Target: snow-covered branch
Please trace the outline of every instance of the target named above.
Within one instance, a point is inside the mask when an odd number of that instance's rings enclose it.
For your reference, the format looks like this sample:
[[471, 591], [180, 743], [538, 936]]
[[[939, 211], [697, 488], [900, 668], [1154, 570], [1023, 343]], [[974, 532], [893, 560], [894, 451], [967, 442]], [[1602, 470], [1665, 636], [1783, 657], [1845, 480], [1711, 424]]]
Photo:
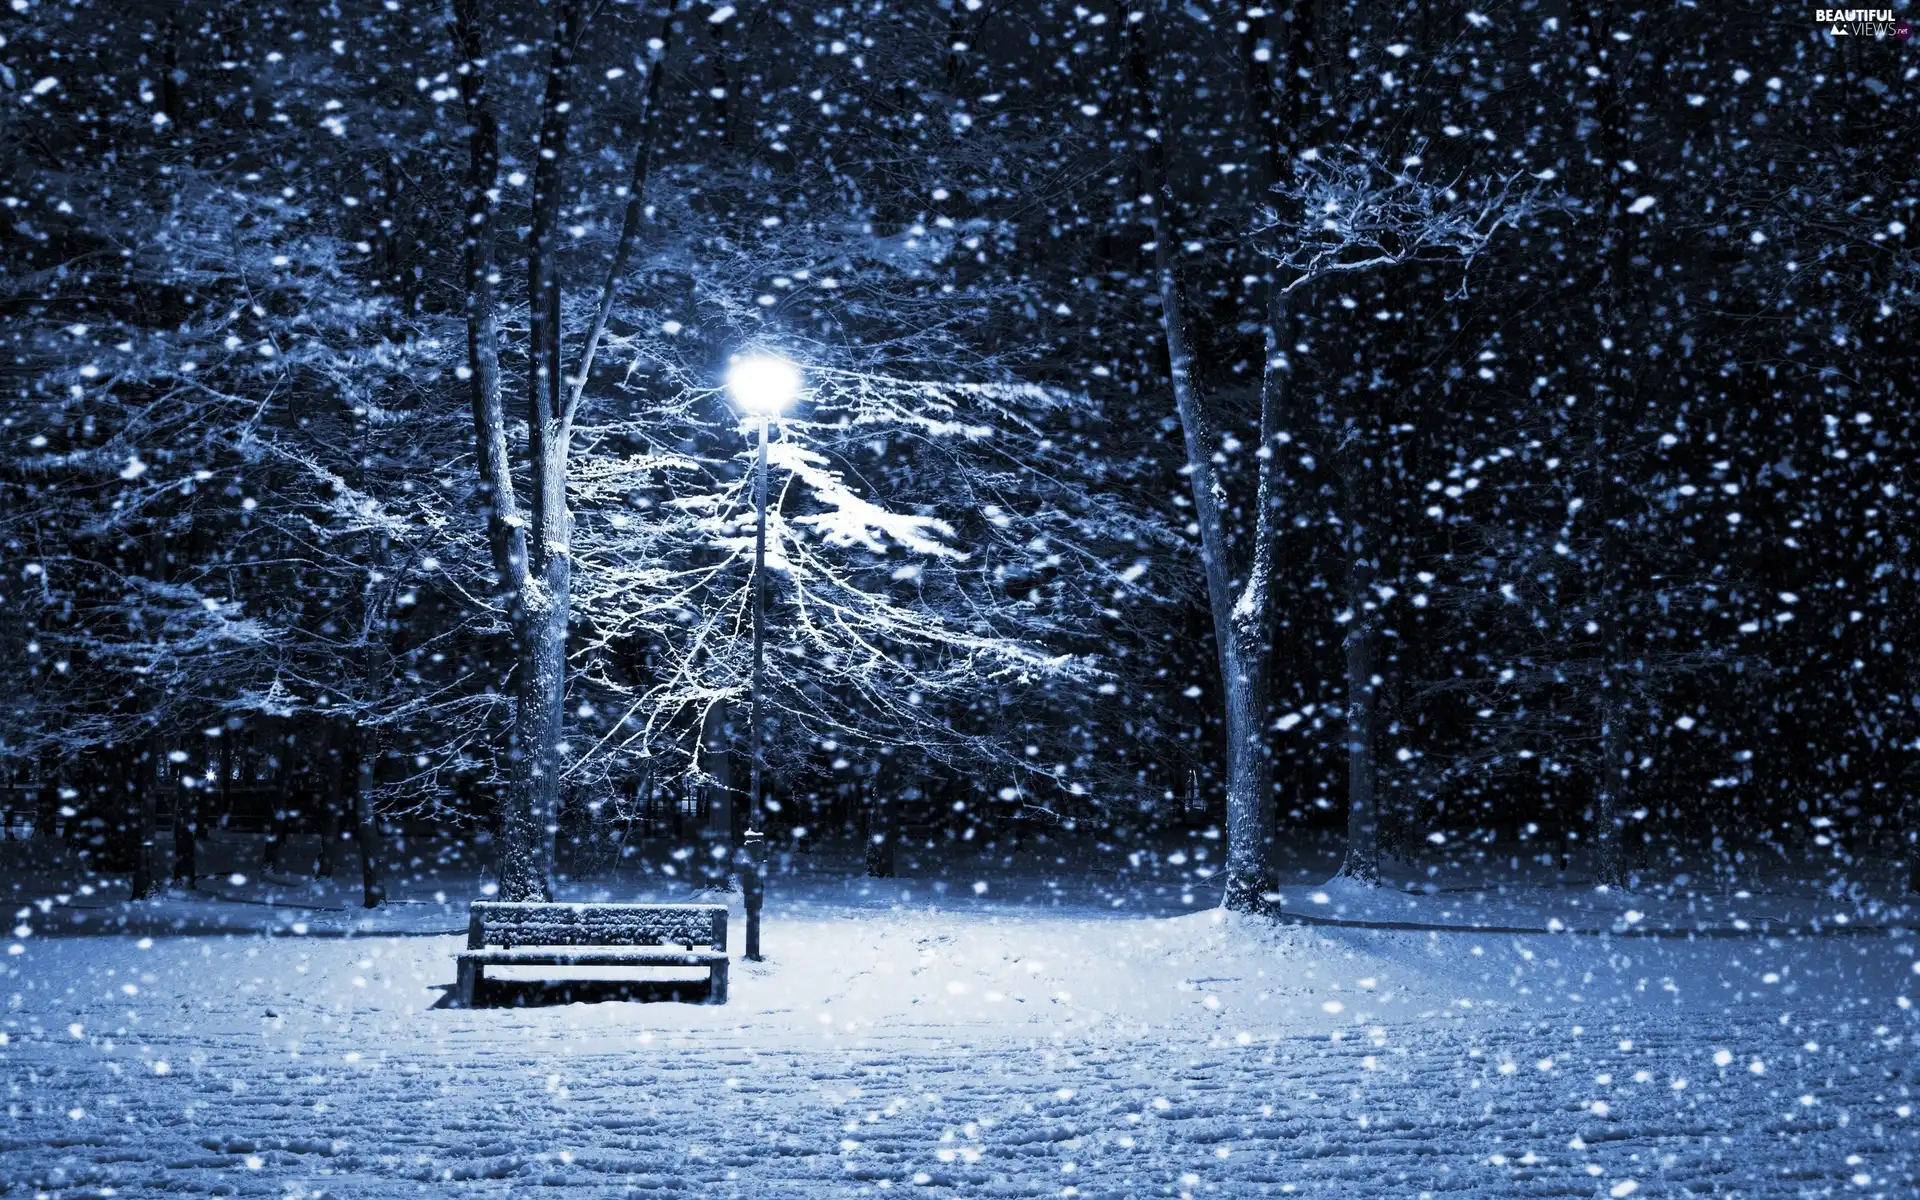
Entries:
[[1376, 151], [1346, 147], [1300, 154], [1293, 177], [1275, 188], [1275, 209], [1258, 232], [1264, 251], [1288, 273], [1283, 288], [1289, 292], [1330, 276], [1432, 259], [1456, 259], [1469, 266], [1501, 228], [1523, 222], [1542, 203], [1539, 189], [1523, 172], [1504, 175], [1459, 175], [1444, 183], [1426, 178], [1417, 152], [1393, 167]]

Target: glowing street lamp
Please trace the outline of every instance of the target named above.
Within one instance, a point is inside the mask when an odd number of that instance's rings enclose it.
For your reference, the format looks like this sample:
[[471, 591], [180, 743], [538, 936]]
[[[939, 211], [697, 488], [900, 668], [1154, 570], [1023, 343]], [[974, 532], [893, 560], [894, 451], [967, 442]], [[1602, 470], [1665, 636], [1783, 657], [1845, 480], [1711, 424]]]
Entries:
[[764, 901], [766, 878], [765, 837], [763, 827], [763, 764], [762, 697], [764, 686], [765, 559], [768, 480], [767, 442], [769, 422], [795, 401], [801, 391], [802, 377], [798, 365], [774, 354], [737, 357], [728, 369], [726, 387], [739, 409], [758, 417], [758, 451], [755, 489], [757, 521], [753, 578], [753, 656], [750, 727], [751, 783], [748, 826], [743, 849], [747, 869], [742, 882], [746, 914], [745, 959], [760, 961], [760, 914]]
[[761, 417], [763, 424], [768, 417], [777, 416], [793, 403], [801, 388], [802, 379], [799, 367], [789, 360], [776, 355], [754, 355], [735, 358], [729, 368], [726, 380], [728, 391], [741, 409]]

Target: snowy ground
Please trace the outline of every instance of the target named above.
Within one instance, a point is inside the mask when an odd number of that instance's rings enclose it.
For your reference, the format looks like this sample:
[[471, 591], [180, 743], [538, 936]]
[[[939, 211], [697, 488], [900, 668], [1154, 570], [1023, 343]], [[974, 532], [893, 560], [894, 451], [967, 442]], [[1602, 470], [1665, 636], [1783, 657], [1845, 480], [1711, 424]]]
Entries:
[[[1775, 853], [1731, 871], [1723, 864], [1676, 860], [1637, 872], [1631, 891], [1595, 890], [1580, 858], [1563, 873], [1552, 855], [1529, 854], [1530, 845], [1450, 845], [1414, 864], [1388, 862], [1390, 886], [1373, 890], [1326, 884], [1341, 862], [1341, 840], [1295, 833], [1282, 843], [1279, 899], [1286, 912], [1303, 920], [1448, 928], [1702, 936], [1869, 930], [1920, 926], [1920, 899], [1906, 892], [1903, 864], [1874, 857], [1848, 863], [1831, 849], [1789, 861]], [[262, 872], [260, 837], [218, 831], [201, 842], [199, 887], [129, 907], [126, 880], [91, 877], [64, 851], [36, 841], [0, 841], [0, 897], [11, 907], [45, 907], [31, 921], [40, 934], [274, 932], [292, 934], [465, 932], [467, 903], [484, 887], [487, 850], [451, 841], [393, 840], [388, 843], [387, 905], [372, 914], [360, 907], [359, 866], [351, 845], [342, 846], [332, 879], [309, 878], [315, 838], [295, 837], [284, 855], [287, 872]], [[1217, 830], [1174, 828], [1108, 840], [1044, 831], [899, 851], [897, 879], [866, 879], [858, 847], [841, 841], [778, 852], [771, 870], [774, 904], [792, 913], [935, 906], [980, 915], [1101, 914], [1118, 919], [1186, 914], [1217, 905], [1223, 847]], [[706, 847], [657, 840], [564, 863], [563, 899], [685, 901]], [[164, 863], [171, 849], [163, 832], [158, 856]]]
[[[735, 965], [732, 1002], [720, 1009], [659, 998], [670, 989], [611, 981], [560, 988], [521, 978], [499, 988], [507, 1006], [468, 1011], [445, 1007], [457, 936], [289, 934], [285, 899], [179, 897], [166, 903], [183, 931], [62, 936], [60, 915], [111, 890], [30, 908], [38, 928], [4, 958], [0, 1195], [498, 1195], [839, 1195], [896, 1191], [933, 1195], [1680, 1196], [1914, 1195], [1920, 1192], [1919, 952], [1905, 931], [1766, 936], [1717, 924], [1714, 936], [1668, 937], [1277, 926], [1191, 909], [1180, 895], [1081, 889], [1055, 905], [1017, 905], [1067, 888], [994, 876], [984, 895], [914, 879], [855, 885], [826, 870], [785, 879], [786, 909], [767, 925], [768, 962]], [[411, 925], [423, 931], [448, 917], [423, 901]]]

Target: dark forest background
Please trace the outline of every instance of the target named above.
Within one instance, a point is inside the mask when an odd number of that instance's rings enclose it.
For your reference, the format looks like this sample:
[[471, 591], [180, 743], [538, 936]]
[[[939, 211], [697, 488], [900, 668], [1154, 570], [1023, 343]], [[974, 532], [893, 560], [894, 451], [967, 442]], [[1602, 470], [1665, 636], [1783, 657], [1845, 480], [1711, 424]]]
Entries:
[[356, 838], [369, 864], [389, 829], [483, 830], [529, 850], [529, 895], [554, 857], [641, 830], [741, 829], [752, 438], [720, 386], [731, 354], [774, 349], [802, 364], [810, 392], [778, 430], [770, 622], [772, 834], [1030, 819], [1117, 830], [1204, 815], [1235, 843], [1229, 900], [1259, 896], [1268, 841], [1321, 825], [1348, 829], [1354, 875], [1468, 835], [1537, 836], [1619, 882], [1681, 850], [1739, 856], [1901, 852], [1920, 737], [1913, 650], [1920, 48], [1896, 37], [1833, 36], [1796, 5], [1185, 3], [1025, 0], [211, 4], [42, 0], [0, 16], [1, 646], [9, 688], [0, 742], [9, 805], [152, 891], [154, 829], [172, 824], [176, 875], [194, 876], [192, 831], [222, 822], [267, 830], [269, 862], [293, 830]]

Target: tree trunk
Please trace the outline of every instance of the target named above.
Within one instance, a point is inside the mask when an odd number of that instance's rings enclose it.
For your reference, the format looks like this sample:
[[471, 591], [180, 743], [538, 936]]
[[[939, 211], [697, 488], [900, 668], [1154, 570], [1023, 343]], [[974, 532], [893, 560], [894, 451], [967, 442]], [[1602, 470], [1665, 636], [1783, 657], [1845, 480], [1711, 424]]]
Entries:
[[729, 707], [723, 699], [711, 705], [703, 716], [701, 733], [702, 771], [713, 780], [706, 785], [706, 836], [712, 840], [731, 841], [733, 804], [731, 726]]
[[1271, 764], [1266, 747], [1265, 729], [1268, 700], [1266, 673], [1258, 642], [1236, 635], [1227, 654], [1225, 711], [1227, 746], [1226, 792], [1228, 859], [1223, 906], [1238, 911], [1257, 911], [1268, 903], [1263, 899], [1274, 887], [1272, 823]]
[[1623, 850], [1624, 820], [1631, 754], [1628, 736], [1629, 708], [1626, 701], [1626, 645], [1618, 612], [1626, 603], [1624, 537], [1620, 526], [1623, 497], [1614, 480], [1618, 439], [1616, 430], [1618, 395], [1601, 395], [1592, 404], [1595, 427], [1593, 440], [1594, 464], [1598, 477], [1599, 561], [1595, 579], [1600, 630], [1600, 662], [1593, 710], [1599, 727], [1598, 755], [1590, 836], [1595, 883], [1622, 888], [1628, 883]]
[[[1599, 765], [1596, 777], [1591, 837], [1595, 882], [1617, 887], [1626, 886], [1623, 813], [1627, 805], [1631, 766], [1630, 724], [1634, 716], [1627, 689], [1630, 652], [1619, 614], [1627, 607], [1627, 505], [1632, 502], [1620, 478], [1631, 413], [1639, 407], [1633, 355], [1615, 353], [1612, 368], [1601, 375], [1601, 391], [1588, 405], [1592, 426], [1588, 429], [1599, 545], [1595, 576], [1601, 655], [1595, 713], [1599, 727]], [[1614, 341], [1624, 348], [1641, 341], [1631, 309], [1646, 292], [1632, 277], [1634, 261], [1622, 191], [1633, 156], [1627, 125], [1633, 118], [1629, 98], [1622, 93], [1631, 78], [1625, 64], [1606, 75], [1596, 112], [1608, 175], [1609, 207], [1601, 298]]]
[[109, 835], [100, 863], [100, 869], [131, 872], [138, 854], [139, 841], [137, 783], [133, 775], [137, 751], [129, 748], [124, 750], [109, 744], [98, 748], [94, 756], [106, 763], [100, 788], [102, 809], [109, 823]]
[[280, 869], [291, 817], [290, 804], [294, 735], [285, 731], [284, 727], [276, 727], [274, 743], [276, 750], [274, 761], [275, 774], [273, 811], [263, 850], [263, 871], [273, 871]]
[[381, 851], [375, 788], [378, 747], [378, 735], [372, 728], [359, 726], [355, 767], [355, 800], [354, 809], [356, 842], [361, 859], [363, 887], [363, 906], [369, 909], [378, 908], [385, 894], [381, 878]]
[[54, 838], [58, 829], [60, 804], [55, 769], [51, 751], [44, 751], [37, 757], [33, 777], [37, 790], [34, 824], [35, 838]]
[[496, 270], [492, 197], [498, 193], [499, 132], [486, 89], [486, 58], [480, 0], [455, 0], [456, 36], [462, 67], [460, 86], [469, 126], [469, 167], [465, 186], [467, 206], [463, 229], [466, 277], [465, 303], [468, 339], [470, 394], [482, 499], [499, 588], [511, 608], [525, 580], [527, 557], [526, 535], [513, 486], [501, 391], [496, 305], [492, 286]]
[[868, 876], [874, 878], [893, 878], [895, 873], [896, 834], [891, 821], [891, 808], [877, 787], [870, 790], [866, 799], [865, 816], [865, 869]]
[[569, 559], [561, 555], [551, 557], [537, 582], [527, 592], [513, 732], [514, 771], [509, 783], [501, 837], [500, 898], [504, 900], [552, 900], [552, 875], [556, 854], [561, 765], [559, 748], [564, 723], [563, 700], [569, 571]]
[[1371, 886], [1379, 882], [1378, 765], [1376, 755], [1376, 664], [1379, 636], [1378, 606], [1373, 592], [1378, 569], [1370, 498], [1386, 481], [1368, 431], [1374, 423], [1357, 397], [1334, 450], [1341, 486], [1347, 562], [1346, 598], [1348, 618], [1344, 643], [1347, 699], [1348, 847], [1340, 874]]
[[1192, 356], [1177, 270], [1173, 262], [1171, 243], [1177, 236], [1164, 209], [1171, 197], [1160, 154], [1153, 154], [1157, 164], [1155, 203], [1160, 209], [1155, 239], [1164, 329], [1170, 358], [1173, 391], [1183, 430], [1191, 490], [1201, 531], [1201, 550], [1225, 703], [1226, 771], [1228, 853], [1224, 905], [1239, 911], [1255, 911], [1273, 886], [1270, 765], [1264, 738], [1269, 684], [1264, 659], [1271, 553], [1257, 554], [1243, 591], [1229, 575], [1229, 548], [1219, 502], [1225, 492], [1212, 459], [1214, 436], [1192, 378]]
[[583, 16], [581, 0], [558, 0], [554, 12], [527, 237], [529, 317], [528, 422], [532, 480], [530, 522], [520, 520], [512, 486], [500, 396], [497, 325], [490, 282], [493, 271], [492, 203], [498, 168], [498, 128], [485, 92], [480, 0], [457, 0], [455, 29], [463, 64], [461, 88], [470, 123], [467, 232], [467, 314], [473, 414], [494, 557], [515, 634], [510, 780], [500, 819], [500, 899], [550, 899], [557, 836], [571, 579], [570, 526], [566, 492], [570, 430], [645, 210], [641, 198], [662, 71], [652, 68], [621, 234], [570, 389], [563, 368], [561, 289], [554, 241], [562, 205], [561, 180], [571, 108], [567, 98]]
[[556, 5], [532, 193], [528, 242], [529, 349], [528, 360], [528, 423], [532, 481], [529, 577], [521, 592], [513, 754], [517, 756], [503, 824], [500, 900], [551, 900], [561, 773], [559, 745], [564, 727], [565, 654], [571, 586], [570, 523], [566, 492], [568, 432], [564, 423], [560, 285], [554, 241], [562, 201], [560, 171], [565, 156], [570, 107], [567, 97], [580, 14], [579, 0], [564, 0]]
[[888, 798], [894, 782], [891, 754], [879, 753], [861, 780], [865, 870], [869, 878], [891, 878], [895, 876], [897, 835], [893, 810]]
[[1258, 478], [1246, 553], [1235, 556], [1222, 510], [1227, 488], [1215, 460], [1216, 436], [1193, 376], [1193, 355], [1176, 255], [1180, 238], [1164, 150], [1174, 106], [1167, 100], [1173, 77], [1160, 38], [1160, 5], [1149, 2], [1130, 50], [1132, 76], [1153, 128], [1140, 147], [1149, 194], [1163, 333], [1167, 344], [1173, 394], [1182, 428], [1224, 700], [1228, 848], [1223, 905], [1238, 911], [1260, 911], [1274, 885], [1271, 762], [1266, 736], [1270, 681], [1266, 661], [1271, 648], [1270, 590], [1276, 536], [1275, 444], [1290, 371], [1281, 338], [1290, 318], [1278, 285], [1269, 287], [1267, 320], [1269, 353], [1263, 376]]
[[173, 850], [172, 883], [183, 883], [190, 891], [197, 885], [197, 845], [202, 804], [200, 798], [205, 780], [194, 780], [183, 774], [173, 792]]
[[[369, 713], [377, 712], [386, 695], [394, 670], [393, 651], [395, 624], [392, 618], [391, 599], [398, 573], [393, 565], [390, 542], [385, 534], [374, 530], [368, 536], [367, 559], [372, 566], [362, 590], [362, 604], [360, 712], [353, 719], [347, 734], [353, 757], [352, 810], [353, 834], [361, 860], [364, 908], [378, 908], [382, 898], [380, 839], [375, 787], [380, 738], [378, 728], [369, 721]], [[363, 468], [372, 461], [373, 424], [365, 407], [358, 407], [355, 415], [360, 444], [356, 458]], [[363, 477], [360, 484], [363, 492], [369, 484]]]
[[1374, 565], [1366, 556], [1364, 525], [1349, 516], [1349, 603], [1353, 614], [1345, 640], [1347, 703], [1348, 798], [1348, 846], [1340, 874], [1371, 886], [1379, 881], [1379, 817], [1376, 792], [1377, 778], [1375, 719], [1376, 702], [1375, 660], [1378, 631], [1369, 600]]
[[641, 202], [653, 124], [652, 113], [663, 73], [655, 66], [651, 71], [621, 233], [570, 388], [563, 367], [561, 293], [555, 237], [562, 205], [561, 180], [571, 109], [567, 97], [582, 20], [582, 0], [556, 3], [527, 236], [529, 317], [528, 422], [532, 474], [530, 568], [520, 595], [520, 629], [514, 751], [520, 756], [503, 826], [501, 899], [550, 898], [561, 768], [559, 748], [564, 725], [565, 649], [570, 608], [571, 536], [567, 483], [570, 431], [645, 211]]
[[133, 866], [131, 898], [137, 901], [152, 898], [159, 893], [154, 869], [157, 850], [157, 800], [160, 783], [159, 766], [162, 753], [158, 737], [152, 737], [140, 753], [134, 772], [137, 842]]
[[530, 772], [522, 717], [533, 648], [525, 638], [531, 627], [526, 612], [529, 562], [526, 530], [514, 490], [501, 391], [497, 317], [492, 285], [495, 274], [493, 197], [498, 194], [498, 127], [485, 86], [486, 53], [480, 0], [455, 0], [455, 33], [463, 68], [459, 81], [469, 124], [469, 169], [466, 182], [467, 218], [464, 225], [470, 393], [482, 498], [500, 592], [514, 633], [512, 682], [515, 710], [508, 740], [509, 783], [500, 799], [498, 826], [502, 899], [543, 897], [549, 889], [539, 865], [540, 827], [544, 824], [533, 812], [538, 800], [527, 787]]
[[325, 725], [323, 750], [318, 765], [322, 777], [317, 794], [320, 807], [320, 843], [313, 870], [314, 878], [332, 878], [336, 846], [340, 839], [339, 815], [341, 803], [343, 763], [335, 722], [328, 720]]
[[1598, 704], [1600, 729], [1599, 762], [1596, 774], [1591, 831], [1593, 868], [1595, 883], [1624, 888], [1626, 877], [1622, 847], [1622, 793], [1624, 789], [1621, 714], [1610, 692], [1619, 685], [1603, 670]]
[[219, 774], [219, 790], [222, 828], [230, 818], [232, 810], [232, 780], [238, 755], [235, 744], [239, 731], [223, 725], [218, 742], [217, 767]]

